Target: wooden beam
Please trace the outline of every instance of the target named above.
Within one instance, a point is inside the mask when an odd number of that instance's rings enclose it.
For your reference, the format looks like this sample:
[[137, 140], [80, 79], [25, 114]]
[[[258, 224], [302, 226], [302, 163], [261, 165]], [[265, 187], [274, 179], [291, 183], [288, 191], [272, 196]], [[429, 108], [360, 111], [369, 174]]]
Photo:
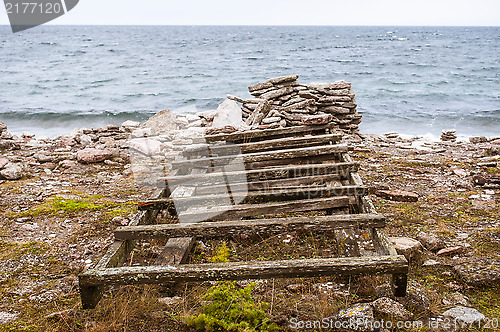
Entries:
[[385, 226], [385, 217], [375, 214], [360, 214], [358, 215], [337, 215], [306, 217], [293, 217], [249, 220], [241, 221], [225, 221], [205, 223], [187, 224], [163, 224], [139, 226], [133, 226], [119, 227], [115, 232], [115, 238], [122, 240], [132, 239], [143, 240], [155, 238], [169, 238], [191, 236], [198, 238], [213, 238], [238, 237], [243, 234], [248, 235], [259, 235], [267, 237], [274, 234], [295, 232], [298, 231], [324, 232], [337, 229], [348, 228], [357, 228], [361, 227], [365, 228], [380, 228]]
[[[240, 183], [231, 183], [231, 188], [232, 192], [243, 191], [263, 191], [275, 189], [294, 188], [299, 188], [305, 186], [309, 186], [313, 184], [322, 185], [324, 186], [326, 182], [330, 182], [342, 178], [337, 174], [328, 174], [326, 175], [306, 176], [302, 177], [257, 181], [252, 181]], [[209, 185], [201, 186], [196, 188], [196, 195], [201, 195], [223, 193], [227, 191], [227, 185]]]
[[[303, 187], [295, 189], [272, 189], [260, 191], [242, 192], [233, 192], [233, 197], [242, 203], [247, 203], [256, 200], [264, 202], [275, 201], [306, 199], [321, 197], [330, 197], [356, 195], [365, 195], [369, 189], [363, 186], [345, 186], [331, 187], [320, 186], [316, 187]], [[220, 202], [228, 198], [227, 191], [225, 194], [205, 195], [187, 197], [171, 198], [167, 198], [138, 202], [138, 210], [161, 209], [170, 208], [177, 204], [181, 204], [190, 208], [196, 206], [207, 204], [211, 202]]]
[[162, 251], [155, 261], [155, 265], [177, 265], [186, 263], [190, 252], [195, 242], [195, 237], [175, 237], [168, 240]]
[[360, 251], [359, 247], [358, 242], [355, 236], [355, 230], [351, 227], [346, 227], [345, 229], [335, 230], [335, 235], [337, 248], [337, 252], [340, 257], [360, 257]]
[[339, 196], [341, 197], [323, 198], [275, 203], [261, 204], [247, 204], [228, 206], [216, 206], [212, 209], [200, 208], [194, 208], [190, 210], [178, 213], [179, 219], [183, 222], [195, 222], [204, 221], [227, 220], [248, 217], [253, 217], [261, 215], [272, 215], [284, 213], [324, 210], [348, 206], [349, 202], [349, 198], [345, 196]]
[[309, 134], [316, 133], [324, 133], [332, 131], [332, 124], [326, 124], [324, 125], [299, 126], [284, 128], [257, 130], [241, 132], [237, 132], [230, 134], [224, 134], [210, 135], [194, 139], [194, 143], [203, 143], [208, 142], [208, 143], [220, 141], [237, 142], [248, 142], [271, 139], [279, 137], [286, 137], [299, 135], [309, 133]]
[[[106, 253], [93, 270], [99, 270], [109, 268], [113, 268], [123, 264], [126, 259], [134, 248], [135, 244], [135, 240], [126, 240], [124, 241], [116, 240], [108, 249]], [[104, 285], [87, 287], [81, 282], [82, 275], [78, 275], [80, 281], [79, 285], [82, 304], [83, 309], [94, 309], [102, 297], [105, 290]], [[154, 210], [139, 212], [129, 224], [129, 226], [135, 226], [147, 224], [151, 224], [153, 222], [160, 210]], [[168, 190], [165, 189], [157, 189], [151, 196], [151, 198], [156, 199], [164, 196]]]
[[204, 167], [209, 168], [215, 166], [222, 166], [229, 165], [234, 162], [236, 157], [241, 159], [244, 163], [249, 163], [249, 164], [267, 161], [272, 165], [271, 161], [281, 160], [292, 160], [296, 158], [309, 158], [340, 153], [347, 152], [347, 145], [328, 145], [326, 146], [318, 146], [294, 149], [281, 150], [244, 154], [236, 156], [227, 156], [195, 159], [180, 161], [175, 161], [171, 164], [173, 168], [181, 168]]
[[279, 150], [305, 147], [326, 145], [335, 143], [341, 141], [342, 137], [340, 134], [330, 134], [326, 135], [297, 137], [289, 137], [263, 141], [239, 144], [224, 144], [220, 145], [210, 144], [198, 144], [187, 147], [183, 152], [183, 156], [190, 156], [200, 154], [209, 155], [207, 154], [223, 156], [224, 155], [235, 155], [259, 152], [274, 150]]
[[132, 284], [162, 283], [171, 282], [193, 282], [223, 280], [261, 279], [282, 278], [309, 277], [363, 274], [404, 273], [408, 271], [408, 263], [400, 257], [380, 256], [379, 257], [339, 258], [311, 259], [267, 261], [239, 262], [204, 264], [188, 264], [177, 266], [158, 266], [114, 268], [103, 270], [90, 270], [83, 273], [80, 282], [86, 287], [98, 286], [105, 284], [119, 284], [123, 285]]
[[356, 171], [360, 168], [358, 163], [351, 162], [349, 163], [331, 163], [319, 164], [291, 165], [254, 170], [251, 169], [243, 171], [223, 172], [215, 172], [197, 175], [179, 175], [162, 179], [160, 185], [164, 185], [163, 181], [169, 186], [176, 186], [187, 182], [191, 183], [195, 180], [197, 185], [214, 185], [224, 180], [224, 175], [230, 178], [246, 177], [248, 181], [254, 181], [275, 179], [282, 178], [295, 178], [309, 176], [332, 174], [338, 174], [344, 176], [353, 171]]

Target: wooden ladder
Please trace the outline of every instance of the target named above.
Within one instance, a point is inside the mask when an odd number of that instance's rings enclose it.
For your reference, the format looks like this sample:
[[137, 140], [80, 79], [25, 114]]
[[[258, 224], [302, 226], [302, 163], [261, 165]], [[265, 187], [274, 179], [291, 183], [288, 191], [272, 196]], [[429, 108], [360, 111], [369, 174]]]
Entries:
[[[79, 277], [83, 308], [94, 308], [101, 298], [106, 286], [111, 285], [253, 279], [332, 276], [362, 274], [392, 274], [395, 296], [406, 295], [408, 263], [404, 256], [398, 255], [385, 234], [385, 218], [377, 213], [357, 172], [359, 165], [350, 159], [347, 146], [340, 144], [341, 134], [332, 133], [330, 125], [316, 125], [207, 136], [183, 151], [185, 160], [175, 161], [172, 166], [177, 175], [160, 179], [168, 188], [156, 192], [149, 200], [138, 203], [139, 212], [130, 224], [115, 231], [115, 241], [95, 268], [84, 272]], [[196, 264], [185, 264], [194, 242], [206, 238], [226, 238], [243, 235], [267, 237], [278, 234], [305, 231], [315, 233], [334, 232], [338, 257], [303, 259]], [[138, 240], [169, 239], [153, 266], [123, 266]], [[182, 222], [174, 224], [157, 224], [157, 216], [164, 209]], [[360, 247], [357, 231], [368, 230], [371, 243], [371, 251]], [[286, 216], [291, 213], [326, 211], [326, 215], [308, 216]]]

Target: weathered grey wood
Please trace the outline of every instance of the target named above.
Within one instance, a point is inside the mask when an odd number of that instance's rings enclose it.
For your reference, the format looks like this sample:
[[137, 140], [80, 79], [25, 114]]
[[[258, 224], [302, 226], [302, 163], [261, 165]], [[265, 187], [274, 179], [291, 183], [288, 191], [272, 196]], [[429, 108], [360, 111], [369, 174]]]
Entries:
[[195, 237], [176, 237], [174, 238], [169, 238], [166, 245], [164, 246], [162, 251], [155, 261], [155, 265], [175, 265], [184, 264], [187, 260], [190, 252], [195, 242]]
[[194, 139], [194, 143], [203, 143], [207, 142], [210, 143], [219, 141], [236, 142], [249, 142], [261, 140], [267, 140], [279, 137], [288, 137], [308, 133], [324, 133], [332, 130], [332, 124], [325, 124], [327, 125], [305, 126], [298, 126], [285, 128], [271, 129], [247, 131], [243, 132], [238, 132], [230, 134], [224, 134], [210, 135]]
[[192, 184], [195, 180], [197, 185], [214, 185], [221, 182], [223, 175], [232, 178], [246, 176], [248, 181], [252, 181], [267, 180], [283, 178], [295, 178], [309, 176], [332, 174], [337, 174], [343, 177], [354, 171], [359, 170], [359, 164], [351, 162], [349, 163], [330, 163], [318, 164], [311, 163], [303, 165], [289, 165], [255, 170], [251, 169], [243, 171], [221, 172], [215, 172], [197, 175], [181, 175], [160, 179], [162, 186], [164, 181], [168, 186], [173, 187], [187, 182]]
[[[99, 270], [116, 267], [122, 265], [133, 249], [135, 245], [135, 240], [127, 240], [123, 241], [117, 240], [109, 247], [106, 253], [93, 270]], [[105, 289], [102, 285], [87, 287], [81, 282], [81, 275], [79, 275], [79, 286], [82, 304], [83, 309], [93, 309], [97, 305], [101, 298]], [[160, 210], [151, 210], [147, 211], [139, 212], [129, 224], [129, 226], [135, 226], [139, 225], [150, 224], [153, 222]], [[156, 199], [162, 197], [166, 194], [167, 190], [163, 189], [156, 189], [151, 196], [151, 198]]]
[[[336, 174], [329, 174], [325, 175], [308, 176], [293, 178], [287, 178], [271, 180], [255, 181], [240, 183], [231, 183], [231, 188], [233, 192], [242, 191], [259, 191], [284, 188], [297, 188], [314, 184], [323, 185], [327, 182], [340, 179], [340, 176]], [[202, 195], [218, 193], [224, 193], [226, 189], [227, 185], [210, 185], [208, 186], [201, 186], [196, 189], [196, 195]]]
[[87, 287], [108, 284], [135, 284], [177, 282], [194, 282], [220, 280], [262, 279], [279, 278], [308, 277], [361, 274], [405, 273], [408, 267], [407, 262], [398, 257], [384, 256], [374, 257], [309, 259], [247, 262], [237, 262], [193, 265], [189, 264], [174, 266], [159, 266], [116, 268], [101, 270], [89, 270], [82, 274], [81, 283]]
[[360, 251], [354, 230], [351, 228], [346, 228], [339, 230], [335, 230], [335, 236], [336, 240], [337, 250], [339, 257], [360, 257]]
[[[237, 192], [233, 194], [234, 199], [239, 198], [240, 203], [247, 203], [256, 200], [264, 202], [274, 201], [293, 200], [314, 198], [321, 197], [350, 196], [348, 195], [363, 195], [367, 193], [367, 188], [363, 186], [349, 186], [329, 187], [319, 186], [317, 187], [304, 187], [296, 189], [273, 189], [258, 191], [244, 192], [240, 194]], [[166, 198], [154, 200], [150, 200], [138, 203], [139, 210], [162, 209], [173, 207], [174, 203], [192, 207], [213, 202], [218, 202], [228, 198], [227, 192], [226, 194], [204, 195], [187, 197], [182, 196], [178, 198]]]
[[337, 215], [306, 217], [293, 217], [249, 220], [241, 221], [224, 221], [207, 223], [185, 224], [162, 224], [152, 225], [119, 227], [115, 232], [115, 238], [123, 240], [130, 239], [142, 240], [156, 238], [167, 238], [191, 236], [198, 238], [215, 238], [238, 237], [243, 234], [248, 235], [253, 235], [268, 236], [281, 233], [286, 233], [304, 231], [309, 231], [317, 233], [344, 228], [375, 227], [379, 228], [385, 226], [385, 217], [375, 214], [359, 214], [357, 215]]
[[[211, 209], [199, 208], [195, 208], [179, 213], [179, 218], [186, 222], [202, 220], [206, 221], [225, 220], [249, 217], [254, 217], [260, 215], [268, 215], [284, 213], [324, 210], [346, 206], [350, 203], [348, 197], [344, 196], [339, 197], [310, 199], [305, 200], [263, 204], [246, 204], [230, 206], [217, 206]], [[205, 218], [208, 213], [217, 215], [209, 218]]]
[[[275, 161], [280, 159], [285, 160], [292, 160], [296, 158], [310, 158], [327, 155], [347, 152], [347, 145], [328, 145], [326, 146], [318, 146], [294, 149], [279, 150], [273, 151], [244, 154], [239, 156], [244, 163], [254, 163], [266, 161]], [[211, 167], [216, 166], [223, 166], [235, 162], [235, 157], [221, 156], [223, 157], [218, 157], [194, 159], [182, 161], [175, 161], [171, 164], [173, 168]]]
[[303, 147], [325, 145], [341, 141], [342, 137], [340, 134], [329, 134], [327, 135], [281, 138], [277, 139], [255, 142], [239, 144], [225, 144], [221, 145], [207, 144], [198, 144], [187, 148], [182, 152], [186, 156], [196, 155], [200, 153], [205, 154], [209, 152], [213, 155], [232, 155], [246, 153], [252, 153], [273, 150], [278, 150]]

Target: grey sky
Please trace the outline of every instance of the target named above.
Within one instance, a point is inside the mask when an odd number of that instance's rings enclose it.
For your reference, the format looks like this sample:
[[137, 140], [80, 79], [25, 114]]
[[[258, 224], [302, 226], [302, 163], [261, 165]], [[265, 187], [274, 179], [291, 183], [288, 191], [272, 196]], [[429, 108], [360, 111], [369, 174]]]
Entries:
[[[68, 13], [48, 24], [70, 24], [153, 25], [496, 25], [500, 25], [500, 0], [326, 0], [253, 0], [249, 1], [227, 0], [179, 0], [175, 1], [155, 0], [80, 0], [78, 6]], [[0, 24], [9, 24], [5, 10], [0, 10]]]

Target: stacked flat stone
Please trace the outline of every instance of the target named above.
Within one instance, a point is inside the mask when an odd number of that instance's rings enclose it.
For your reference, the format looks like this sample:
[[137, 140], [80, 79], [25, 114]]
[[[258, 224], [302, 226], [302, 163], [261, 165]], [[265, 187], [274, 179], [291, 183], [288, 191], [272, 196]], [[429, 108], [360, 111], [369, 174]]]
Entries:
[[243, 119], [253, 129], [262, 129], [295, 126], [310, 124], [319, 124], [334, 123], [338, 129], [348, 132], [358, 132], [358, 126], [361, 121], [361, 116], [356, 109], [355, 95], [351, 89], [351, 83], [342, 81], [331, 83], [313, 83], [306, 85], [298, 83], [298, 74], [273, 78], [265, 82], [252, 85], [248, 88], [254, 98], [244, 99], [228, 95], [229, 99], [242, 103]]
[[442, 131], [441, 140], [444, 141], [450, 141], [455, 142], [457, 139], [456, 130], [444, 130]]

